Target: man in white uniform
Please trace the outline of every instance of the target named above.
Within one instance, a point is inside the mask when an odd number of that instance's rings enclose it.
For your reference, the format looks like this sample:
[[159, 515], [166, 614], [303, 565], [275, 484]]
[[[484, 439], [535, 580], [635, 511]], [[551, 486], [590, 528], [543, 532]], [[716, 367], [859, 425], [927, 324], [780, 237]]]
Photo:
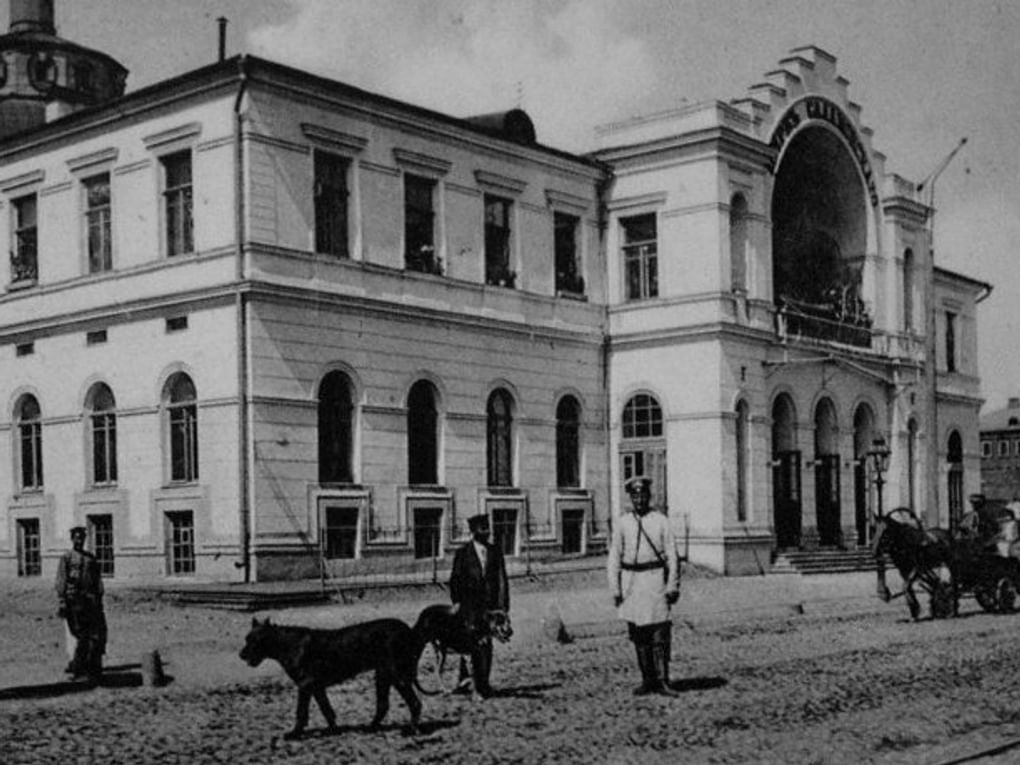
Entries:
[[654, 693], [669, 696], [679, 695], [670, 685], [668, 668], [671, 638], [670, 608], [679, 598], [679, 577], [674, 538], [668, 520], [664, 514], [650, 509], [650, 478], [639, 476], [629, 480], [626, 485], [634, 511], [622, 514], [613, 530], [608, 566], [609, 583], [620, 618], [627, 620], [630, 639], [635, 645], [642, 683], [635, 691], [636, 696]]

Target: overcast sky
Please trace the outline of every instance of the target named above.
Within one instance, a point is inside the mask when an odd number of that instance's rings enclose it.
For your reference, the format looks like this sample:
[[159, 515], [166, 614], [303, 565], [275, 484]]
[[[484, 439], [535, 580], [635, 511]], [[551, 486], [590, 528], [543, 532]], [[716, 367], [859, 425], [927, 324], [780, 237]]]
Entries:
[[1020, 2], [1011, 0], [394, 0], [56, 0], [58, 34], [111, 54], [130, 70], [130, 90], [214, 61], [217, 54], [216, 16], [229, 18], [228, 55], [248, 52], [460, 117], [521, 105], [533, 117], [540, 142], [572, 151], [591, 149], [593, 127], [619, 118], [706, 100], [740, 97], [794, 47], [813, 43], [838, 57], [838, 72], [851, 81], [850, 97], [862, 106], [862, 122], [874, 130], [874, 147], [888, 156], [886, 169], [918, 181], [927, 176], [965, 135], [969, 143], [939, 178], [936, 189], [936, 264], [994, 284], [994, 293], [979, 308], [980, 362], [986, 411], [1004, 406], [1007, 396], [1020, 394], [1020, 354], [1015, 349], [1020, 321], [1020, 271], [1015, 264], [1020, 229]]

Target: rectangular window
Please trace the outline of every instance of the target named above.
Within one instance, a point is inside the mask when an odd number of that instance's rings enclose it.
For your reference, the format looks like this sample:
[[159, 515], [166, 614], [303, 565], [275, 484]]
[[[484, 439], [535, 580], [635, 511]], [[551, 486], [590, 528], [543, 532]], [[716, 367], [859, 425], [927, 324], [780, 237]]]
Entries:
[[21, 489], [26, 490], [38, 490], [43, 489], [42, 439], [41, 423], [37, 421], [19, 423], [21, 475]]
[[340, 156], [315, 150], [313, 158], [314, 176], [315, 248], [317, 252], [344, 258], [349, 257], [348, 242], [348, 187], [347, 183], [348, 161]]
[[12, 200], [14, 235], [11, 250], [11, 281], [15, 283], [20, 282], [35, 282], [38, 278], [38, 258], [37, 197], [34, 193]]
[[516, 274], [511, 268], [511, 226], [512, 204], [511, 200], [489, 195], [484, 196], [485, 242], [485, 260], [486, 284], [509, 287], [515, 287]]
[[190, 575], [195, 573], [195, 539], [193, 515], [192, 511], [176, 511], [166, 513], [166, 532], [168, 573], [172, 575]]
[[170, 444], [171, 448], [171, 480], [175, 482], [193, 482], [198, 480], [197, 408], [194, 404], [172, 406], [169, 411]]
[[93, 485], [111, 485], [117, 482], [116, 414], [108, 411], [91, 414], [93, 447]]
[[517, 543], [517, 510], [513, 508], [495, 508], [492, 512], [492, 520], [493, 542], [507, 557], [516, 555]]
[[404, 179], [405, 243], [405, 267], [409, 270], [440, 275], [442, 270], [435, 245], [434, 222], [434, 194], [437, 183], [431, 179], [405, 174]]
[[564, 509], [562, 513], [562, 554], [582, 553], [584, 545], [584, 525], [585, 511], [581, 509]]
[[89, 346], [106, 343], [108, 338], [107, 329], [91, 331], [86, 333], [86, 345]]
[[83, 180], [83, 186], [85, 197], [85, 221], [87, 244], [89, 273], [97, 273], [107, 271], [112, 268], [110, 173], [104, 173]]
[[163, 167], [166, 244], [166, 253], [169, 258], [194, 251], [193, 222], [192, 159], [190, 149], [162, 157], [161, 162]]
[[945, 341], [946, 367], [947, 371], [952, 372], [957, 371], [956, 338], [956, 334], [957, 330], [956, 325], [957, 313], [947, 311], [945, 315]]
[[356, 558], [358, 521], [359, 511], [357, 507], [339, 507], [331, 506], [325, 508], [323, 521], [322, 536], [323, 556], [328, 559], [352, 559]]
[[991, 442], [987, 441], [983, 441], [981, 445], [982, 451], [982, 457], [988, 458], [992, 456], [992, 447]]
[[644, 215], [622, 218], [620, 222], [622, 232], [624, 269], [626, 288], [626, 299], [630, 301], [658, 297], [657, 248], [657, 231], [656, 214], [650, 213]]
[[1000, 440], [998, 444], [998, 457], [1004, 457], [1008, 456], [1009, 452], [1009, 442], [1004, 440]]
[[99, 565], [101, 576], [111, 577], [114, 575], [114, 549], [113, 520], [111, 515], [107, 514], [100, 515], [88, 515], [87, 520], [87, 525], [92, 551], [96, 558]]
[[442, 508], [436, 507], [414, 507], [413, 530], [414, 555], [415, 559], [437, 558], [442, 554], [440, 549]]
[[17, 519], [17, 550], [18, 572], [19, 577], [41, 576], [41, 540], [39, 519]]
[[34, 354], [34, 342], [16, 344], [16, 357], [20, 357], [29, 356]]
[[577, 294], [584, 294], [584, 280], [580, 272], [577, 241], [580, 224], [579, 217], [557, 212], [554, 215], [554, 248], [555, 270], [555, 288], [557, 292], [567, 292]]
[[165, 325], [166, 332], [174, 332], [186, 330], [188, 327], [188, 317], [186, 315], [166, 318]]

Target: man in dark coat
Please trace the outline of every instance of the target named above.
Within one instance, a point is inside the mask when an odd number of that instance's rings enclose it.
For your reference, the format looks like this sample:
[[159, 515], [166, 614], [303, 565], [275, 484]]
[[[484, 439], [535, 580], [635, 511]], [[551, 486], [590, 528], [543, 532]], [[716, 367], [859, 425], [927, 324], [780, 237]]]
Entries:
[[[509, 589], [504, 557], [500, 549], [489, 542], [490, 528], [488, 515], [480, 514], [467, 519], [472, 540], [457, 550], [454, 558], [449, 586], [453, 603], [460, 606], [460, 611], [467, 623], [475, 624], [482, 620], [486, 611], [495, 610], [509, 611]], [[491, 635], [480, 640], [471, 655], [472, 671], [475, 693], [484, 698], [492, 695], [493, 691], [489, 682], [492, 665], [493, 647]]]
[[107, 628], [103, 607], [103, 585], [98, 562], [92, 553], [83, 548], [87, 533], [84, 527], [78, 526], [71, 529], [72, 549], [64, 552], [59, 562], [56, 581], [56, 590], [59, 602], [58, 616], [66, 619], [69, 630], [77, 642], [73, 658], [67, 670], [75, 679], [86, 678], [91, 682], [98, 683], [102, 672], [102, 657], [105, 652]]

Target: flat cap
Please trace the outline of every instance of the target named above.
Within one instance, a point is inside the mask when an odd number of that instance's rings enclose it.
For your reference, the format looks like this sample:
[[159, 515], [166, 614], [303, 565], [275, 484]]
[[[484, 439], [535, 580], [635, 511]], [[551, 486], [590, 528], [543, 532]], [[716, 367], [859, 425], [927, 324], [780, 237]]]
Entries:
[[629, 495], [645, 489], [650, 489], [652, 481], [648, 476], [635, 476], [625, 481], [625, 489]]

